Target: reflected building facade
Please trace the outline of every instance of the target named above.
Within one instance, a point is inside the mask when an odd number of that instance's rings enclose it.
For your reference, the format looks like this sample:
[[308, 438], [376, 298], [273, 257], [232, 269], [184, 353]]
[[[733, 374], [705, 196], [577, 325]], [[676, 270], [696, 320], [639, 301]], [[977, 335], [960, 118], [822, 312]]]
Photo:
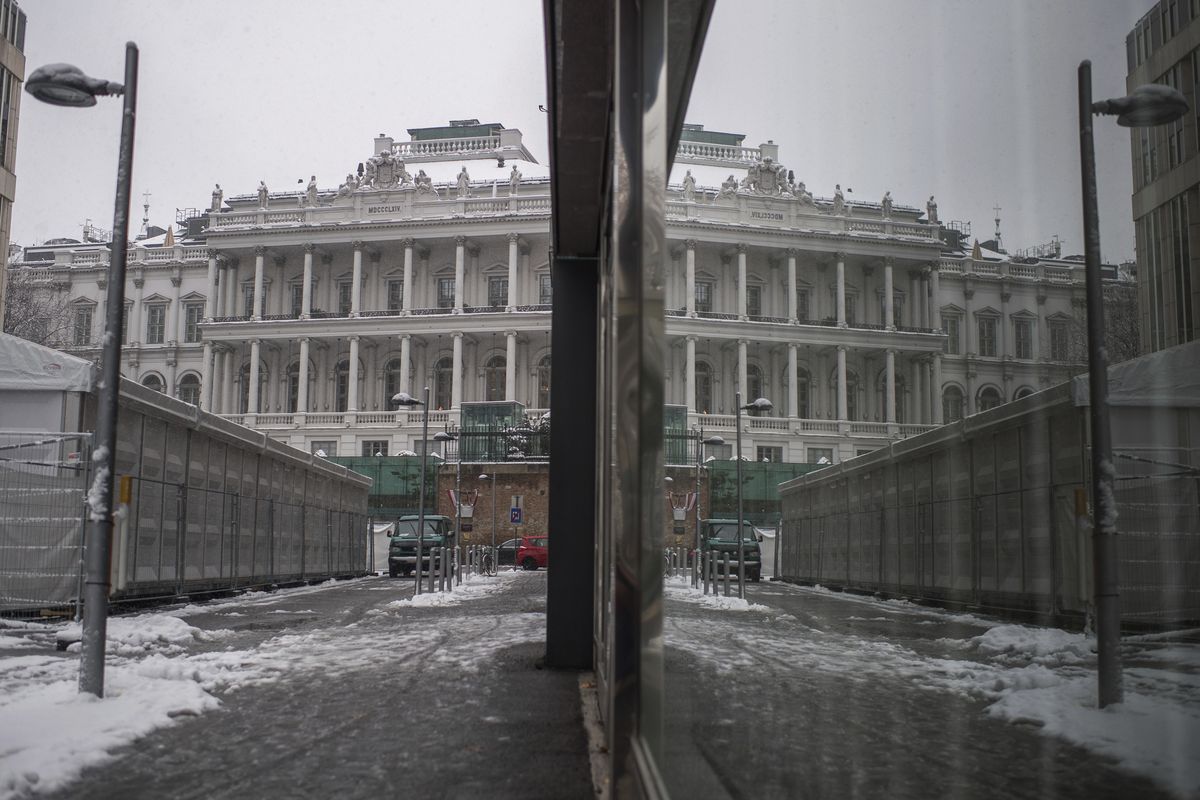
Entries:
[[[424, 173], [427, 162], [507, 157], [515, 163], [533, 161], [516, 130], [465, 119], [442, 127], [413, 129], [408, 143], [378, 136], [361, 167], [337, 187], [276, 194], [264, 187], [228, 198], [215, 190], [209, 208], [181, 221], [181, 229], [131, 246], [123, 370], [126, 376], [307, 450], [349, 457], [422, 450], [419, 412], [394, 410], [389, 397], [430, 387], [431, 429], [457, 424], [464, 401], [518, 401], [534, 419], [550, 407], [550, 182], [512, 169], [503, 180], [472, 181], [464, 168], [452, 182], [437, 182]], [[1055, 384], [1082, 369], [1083, 260], [1010, 256], [995, 241], [970, 247], [965, 225], [940, 223], [932, 197], [922, 209], [885, 196], [879, 203], [847, 202], [838, 186], [829, 197], [816, 196], [779, 163], [779, 145], [743, 146], [743, 136], [688, 125], [678, 148], [676, 178], [667, 192], [667, 258], [664, 262], [666, 403], [687, 407], [686, 427], [733, 435], [735, 394], [773, 399], [771, 416], [744, 417], [743, 455], [758, 461], [837, 462]], [[34, 270], [46, 291], [68, 293], [73, 322], [66, 350], [98, 359], [108, 251], [104, 244], [60, 240], [26, 250], [9, 269]], [[706, 187], [690, 173], [714, 167], [730, 177]]]

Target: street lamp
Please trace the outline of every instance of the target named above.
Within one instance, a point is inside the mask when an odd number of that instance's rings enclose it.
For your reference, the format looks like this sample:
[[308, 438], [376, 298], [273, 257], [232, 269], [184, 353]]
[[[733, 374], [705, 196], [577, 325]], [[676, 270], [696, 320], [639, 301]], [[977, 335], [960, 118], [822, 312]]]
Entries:
[[1108, 405], [1107, 359], [1100, 264], [1100, 247], [1092, 115], [1116, 115], [1118, 124], [1127, 127], [1148, 127], [1173, 121], [1183, 116], [1188, 110], [1187, 100], [1177, 90], [1158, 84], [1139, 86], [1129, 96], [1092, 103], [1091, 61], [1085, 60], [1078, 67], [1078, 90], [1085, 260], [1091, 444], [1091, 468], [1093, 503], [1093, 567], [1097, 638], [1099, 707], [1121, 702], [1123, 694], [1119, 649], [1120, 619], [1116, 510], [1113, 492], [1114, 478]]
[[745, 599], [744, 537], [743, 526], [743, 502], [741, 428], [740, 419], [742, 411], [770, 411], [773, 407], [773, 403], [765, 397], [761, 397], [743, 406], [741, 402], [742, 396], [738, 390], [735, 394], [736, 466], [737, 498], [737, 545], [739, 576], [739, 598]]
[[[461, 444], [456, 450], [455, 514], [455, 536], [454, 543], [456, 547], [459, 543], [461, 508]], [[458, 440], [460, 435], [447, 431], [442, 431], [434, 435], [434, 440], [443, 443], [448, 448], [449, 442]]]
[[[430, 389], [427, 385], [424, 389], [424, 401], [414, 398], [405, 392], [399, 392], [392, 397], [392, 401], [400, 406], [411, 408], [418, 405], [423, 406], [422, 447], [421, 459], [419, 467], [418, 526], [417, 549], [415, 571], [416, 580], [415, 589], [416, 594], [421, 594], [422, 583], [421, 579], [423, 559], [424, 507], [426, 480], [426, 463], [428, 454], [424, 452], [425, 445], [428, 440], [429, 400]], [[430, 567], [432, 576], [433, 559], [430, 558]]]
[[[493, 557], [496, 561], [498, 567], [498, 554], [496, 550], [496, 474], [494, 470], [490, 478], [492, 485], [491, 490], [492, 508], [491, 531]], [[477, 478], [481, 481], [485, 481], [489, 480], [489, 474], [483, 473]]]
[[[702, 425], [696, 432], [697, 443], [695, 489], [696, 494], [695, 507], [695, 558], [699, 560], [703, 546], [701, 539], [701, 507], [700, 503], [701, 489], [701, 473], [703, 466], [703, 445], [724, 445], [725, 441], [722, 437], [715, 435], [705, 439]], [[699, 569], [693, 571], [693, 585], [697, 585], [699, 581]]]
[[111, 510], [113, 492], [120, 377], [121, 338], [124, 310], [125, 281], [138, 71], [138, 47], [132, 41], [126, 44], [125, 85], [89, 77], [71, 64], [50, 64], [34, 70], [25, 81], [25, 90], [44, 103], [78, 108], [95, 105], [97, 95], [124, 95], [124, 101], [112, 235], [112, 250], [107, 292], [105, 330], [102, 342], [102, 363], [96, 423], [96, 446], [92, 454], [93, 480], [88, 496], [90, 525], [86, 542], [86, 571], [79, 690], [103, 698], [104, 668], [113, 521]]

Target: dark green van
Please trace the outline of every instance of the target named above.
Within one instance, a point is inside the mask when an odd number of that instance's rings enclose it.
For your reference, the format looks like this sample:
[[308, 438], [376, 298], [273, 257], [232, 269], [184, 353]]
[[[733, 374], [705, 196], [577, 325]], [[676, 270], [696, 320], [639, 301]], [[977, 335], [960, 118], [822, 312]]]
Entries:
[[[729, 552], [730, 573], [736, 574], [738, 553], [737, 526], [737, 519], [702, 519], [701, 524], [701, 540], [704, 551], [716, 551], [716, 571], [719, 575], [723, 569], [723, 554]], [[743, 535], [742, 550], [745, 561], [745, 575], [748, 580], [760, 581], [762, 569], [761, 549], [755, 529], [749, 521], [743, 520]]]
[[[420, 519], [418, 515], [401, 516], [390, 536], [388, 561], [389, 575], [394, 578], [400, 574], [411, 575], [417, 564], [418, 530]], [[421, 538], [422, 557], [421, 572], [429, 570], [431, 549], [446, 546], [453, 546], [454, 525], [450, 517], [426, 514], [424, 518], [424, 534]]]

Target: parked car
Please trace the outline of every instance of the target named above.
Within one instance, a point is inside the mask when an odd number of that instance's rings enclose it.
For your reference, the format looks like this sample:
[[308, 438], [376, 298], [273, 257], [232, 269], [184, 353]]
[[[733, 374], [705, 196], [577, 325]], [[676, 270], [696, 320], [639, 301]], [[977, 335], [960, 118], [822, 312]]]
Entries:
[[[395, 577], [402, 573], [407, 576], [411, 574], [417, 567], [418, 538], [421, 545], [421, 572], [428, 571], [430, 564], [430, 553], [433, 548], [453, 545], [454, 528], [450, 517], [438, 515], [424, 515], [424, 536], [418, 537], [418, 525], [420, 521], [418, 515], [403, 516], [397, 521], [395, 529], [390, 536], [388, 561], [389, 575]], [[438, 564], [436, 558], [433, 563]]]
[[[701, 539], [704, 549], [716, 551], [716, 573], [723, 574], [723, 553], [729, 553], [730, 574], [737, 574], [738, 541], [737, 532], [738, 523], [736, 519], [703, 519], [701, 523]], [[745, 561], [744, 567], [746, 579], [757, 582], [761, 576], [761, 551], [758, 537], [753, 526], [749, 521], [743, 520], [742, 531], [742, 551]]]
[[498, 547], [498, 552], [497, 565], [515, 565], [517, 552], [521, 543], [521, 539], [515, 538], [504, 541]]
[[543, 535], [539, 536], [523, 536], [516, 554], [516, 563], [529, 572], [542, 567], [548, 567], [548, 536]]

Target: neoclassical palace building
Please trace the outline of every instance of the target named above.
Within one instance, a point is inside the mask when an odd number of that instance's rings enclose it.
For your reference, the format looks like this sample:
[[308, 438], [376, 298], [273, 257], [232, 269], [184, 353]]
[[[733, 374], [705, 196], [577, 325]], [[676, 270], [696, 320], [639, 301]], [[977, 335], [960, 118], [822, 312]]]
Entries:
[[[517, 130], [466, 120], [435, 128], [412, 129], [407, 143], [381, 135], [337, 189], [319, 189], [315, 177], [304, 192], [274, 193], [265, 187], [226, 199], [218, 186], [208, 207], [161, 236], [141, 239], [130, 247], [123, 370], [131, 378], [298, 446], [338, 456], [421, 451], [420, 411], [394, 409], [392, 395], [430, 388], [431, 430], [456, 422], [464, 401], [516, 401], [536, 416], [547, 410], [554, 380], [572, 379], [550, 369], [549, 182], [520, 172], [537, 167]], [[743, 137], [688, 125], [680, 145], [667, 202], [668, 263], [662, 264], [668, 310], [664, 347], [667, 402], [686, 407], [689, 427], [733, 432], [735, 393], [773, 400], [771, 415], [744, 419], [744, 455], [757, 460], [838, 461], [1056, 383], [1078, 369], [1077, 332], [1084, 285], [1082, 260], [1010, 256], [996, 247], [970, 246], [958, 225], [940, 224], [932, 197], [922, 209], [893, 202], [889, 193], [878, 203], [846, 202], [839, 187], [818, 198], [779, 163], [779, 145], [742, 146]], [[27, 249], [8, 268], [35, 271], [48, 292], [67, 293], [73, 318], [65, 350], [98, 359], [109, 250], [105, 243], [59, 240]], [[709, 187], [693, 173], [722, 175]], [[466, 164], [493, 178], [472, 180]]]

